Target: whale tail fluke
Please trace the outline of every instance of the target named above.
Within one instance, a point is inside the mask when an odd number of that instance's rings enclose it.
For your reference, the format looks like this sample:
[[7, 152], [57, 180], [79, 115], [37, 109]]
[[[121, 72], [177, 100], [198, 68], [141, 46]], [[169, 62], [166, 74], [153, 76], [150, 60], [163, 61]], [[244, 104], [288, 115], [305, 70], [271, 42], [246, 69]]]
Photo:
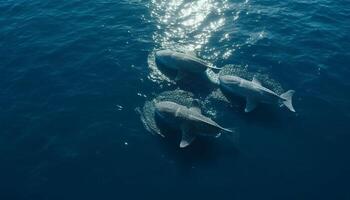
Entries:
[[283, 100], [283, 105], [287, 107], [290, 111], [295, 112], [295, 110], [292, 103], [292, 97], [295, 92], [294, 90], [290, 90], [286, 92], [281, 95], [281, 97]]

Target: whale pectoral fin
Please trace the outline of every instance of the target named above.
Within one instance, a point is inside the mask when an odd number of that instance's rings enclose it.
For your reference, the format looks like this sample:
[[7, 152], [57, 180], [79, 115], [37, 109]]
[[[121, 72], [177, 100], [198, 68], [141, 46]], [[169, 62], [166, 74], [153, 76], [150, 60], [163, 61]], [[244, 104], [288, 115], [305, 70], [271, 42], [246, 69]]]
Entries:
[[257, 104], [257, 102], [252, 98], [247, 98], [246, 101], [246, 105], [245, 112], [250, 112], [256, 108]]
[[255, 75], [252, 80], [252, 82], [258, 85], [261, 85], [261, 83], [256, 77]]
[[223, 134], [219, 133], [214, 137], [217, 138], [221, 136]]
[[182, 136], [180, 144], [180, 148], [184, 148], [190, 145], [195, 139], [196, 138], [194, 134], [190, 132], [189, 133], [189, 128], [187, 127], [183, 127], [182, 130]]
[[175, 80], [178, 81], [184, 79], [187, 74], [183, 71], [182, 70], [178, 70]]

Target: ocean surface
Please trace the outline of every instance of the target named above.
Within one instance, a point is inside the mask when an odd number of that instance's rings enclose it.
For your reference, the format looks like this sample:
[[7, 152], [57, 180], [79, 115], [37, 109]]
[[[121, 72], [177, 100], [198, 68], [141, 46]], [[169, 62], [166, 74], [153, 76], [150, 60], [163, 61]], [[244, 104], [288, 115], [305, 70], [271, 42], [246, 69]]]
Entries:
[[[0, 200], [147, 199], [227, 199], [247, 200], [266, 199], [271, 200], [350, 199], [350, 0], [343, 0], [142, 0], [0, 0]], [[226, 102], [217, 87], [197, 80], [178, 83], [160, 72], [154, 61], [154, 52], [160, 49], [172, 49], [196, 55], [218, 67], [223, 67], [232, 73], [239, 73], [248, 78], [257, 73], [267, 77], [262, 83], [284, 91], [291, 89], [296, 91], [293, 101], [296, 113], [291, 112], [285, 108], [261, 105], [252, 113], [244, 113], [244, 105]], [[152, 113], [148, 103], [158, 98], [179, 99], [184, 101], [184, 96], [192, 96], [202, 102], [203, 113], [224, 126], [235, 130], [239, 135], [239, 141], [234, 141], [227, 135], [217, 138], [200, 138], [185, 150], [178, 147], [180, 135], [163, 138], [151, 133], [149, 129]]]

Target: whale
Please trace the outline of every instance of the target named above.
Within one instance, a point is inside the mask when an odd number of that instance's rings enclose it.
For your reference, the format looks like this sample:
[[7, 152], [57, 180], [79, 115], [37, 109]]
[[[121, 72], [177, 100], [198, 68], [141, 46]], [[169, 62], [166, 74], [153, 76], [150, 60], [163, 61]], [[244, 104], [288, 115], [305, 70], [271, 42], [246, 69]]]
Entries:
[[244, 111], [249, 112], [253, 111], [259, 103], [273, 104], [277, 104], [287, 107], [290, 111], [295, 112], [295, 110], [292, 104], [292, 97], [295, 92], [294, 90], [290, 90], [280, 95], [277, 94], [271, 90], [263, 86], [259, 80], [254, 76], [251, 82], [250, 81], [240, 77], [231, 75], [223, 75], [219, 77], [219, 83], [222, 88], [235, 95], [240, 96], [246, 99], [246, 105]]
[[218, 137], [221, 135], [221, 131], [228, 132], [234, 132], [231, 130], [223, 127], [208, 117], [204, 116], [201, 111], [198, 104], [194, 106], [189, 108], [183, 105], [170, 101], [162, 101], [155, 104], [155, 112], [163, 121], [180, 130], [182, 135], [181, 141], [179, 147], [184, 148], [188, 146], [199, 136], [205, 136]]
[[176, 70], [177, 72], [176, 80], [184, 79], [182, 78], [188, 73], [192, 73], [196, 74], [199, 73], [203, 73], [208, 69], [214, 69], [218, 70], [222, 69], [212, 66], [205, 61], [193, 55], [174, 51], [170, 50], [160, 50], [155, 52], [155, 59], [156, 63], [169, 69]]

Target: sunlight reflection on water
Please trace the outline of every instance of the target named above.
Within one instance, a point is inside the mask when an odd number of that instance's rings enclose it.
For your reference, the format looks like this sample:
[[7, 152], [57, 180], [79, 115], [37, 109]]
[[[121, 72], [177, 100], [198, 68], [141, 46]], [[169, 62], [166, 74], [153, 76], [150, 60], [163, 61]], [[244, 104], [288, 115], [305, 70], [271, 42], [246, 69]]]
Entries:
[[226, 0], [222, 1], [208, 0], [201, 0], [188, 2], [179, 0], [166, 1], [156, 0], [152, 0], [151, 13], [152, 17], [158, 22], [158, 30], [154, 35], [154, 39], [159, 46], [159, 48], [179, 49], [183, 51], [198, 51], [207, 43], [212, 34], [225, 24], [225, 20], [224, 11], [228, 8], [228, 4]]

